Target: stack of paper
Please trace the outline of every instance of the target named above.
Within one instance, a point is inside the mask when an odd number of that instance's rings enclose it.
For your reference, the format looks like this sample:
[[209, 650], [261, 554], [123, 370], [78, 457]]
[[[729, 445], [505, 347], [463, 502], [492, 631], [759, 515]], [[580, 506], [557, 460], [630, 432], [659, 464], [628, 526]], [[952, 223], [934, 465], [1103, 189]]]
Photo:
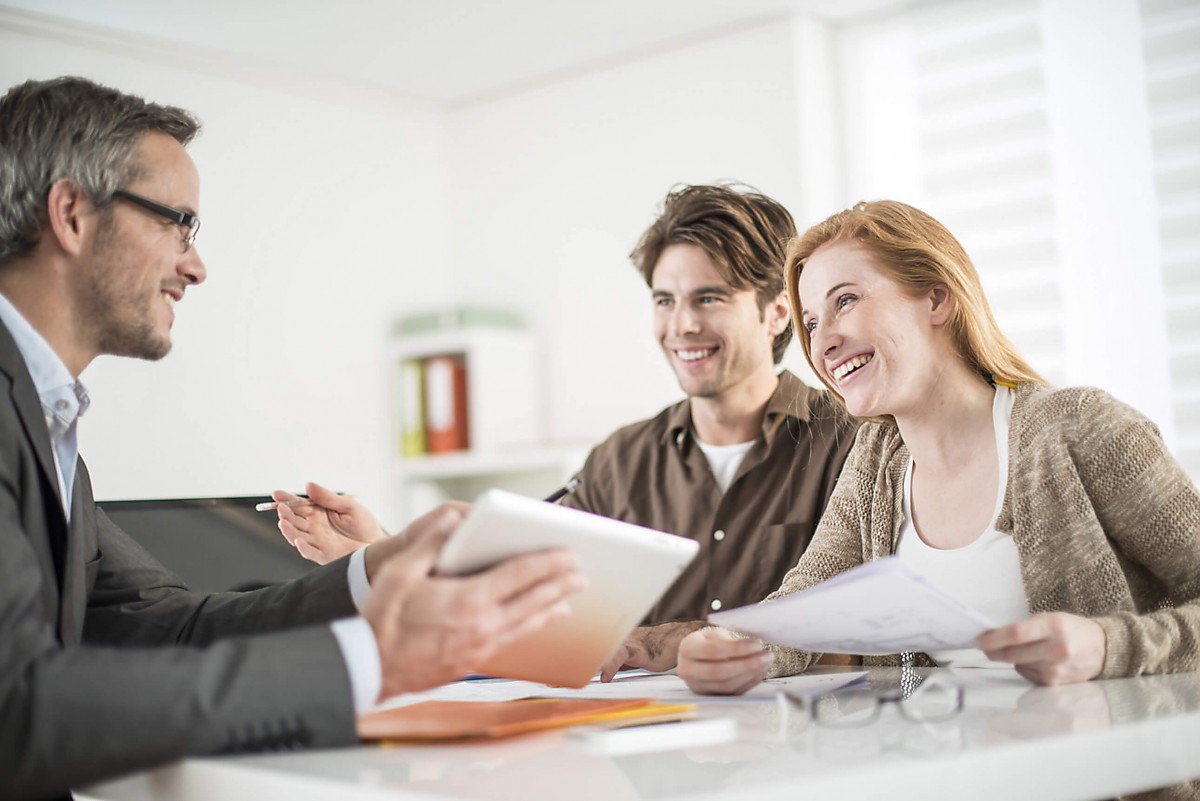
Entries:
[[867, 674], [862, 671], [848, 671], [818, 674], [807, 674], [771, 679], [738, 696], [711, 696], [692, 693], [681, 678], [673, 673], [654, 673], [638, 670], [620, 673], [610, 684], [594, 681], [580, 689], [553, 687], [527, 681], [497, 679], [481, 681], [460, 681], [423, 692], [397, 696], [385, 702], [382, 709], [396, 709], [432, 702], [462, 702], [495, 703], [534, 698], [544, 698], [645, 701], [648, 697], [672, 706], [687, 706], [699, 703], [745, 701], [776, 701], [781, 691], [793, 695], [813, 695], [828, 692], [861, 681]]
[[873, 655], [970, 648], [980, 633], [995, 627], [985, 616], [933, 584], [893, 556], [861, 565], [811, 588], [780, 599], [712, 614], [708, 619], [716, 624], [755, 636], [772, 643], [814, 652]]

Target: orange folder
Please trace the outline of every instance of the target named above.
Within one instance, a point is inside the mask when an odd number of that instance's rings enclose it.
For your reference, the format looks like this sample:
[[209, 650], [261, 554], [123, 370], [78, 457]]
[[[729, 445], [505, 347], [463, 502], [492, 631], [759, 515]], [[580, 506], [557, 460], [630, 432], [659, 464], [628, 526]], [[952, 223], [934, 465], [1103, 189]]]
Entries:
[[681, 711], [680, 706], [659, 704], [650, 699], [548, 699], [531, 698], [498, 702], [452, 701], [430, 701], [372, 713], [359, 718], [357, 725], [359, 737], [365, 740], [395, 740], [418, 741], [504, 737], [539, 730], [617, 718], [634, 718], [642, 714], [661, 717], [667, 711]]
[[425, 430], [427, 451], [432, 454], [463, 450], [469, 448], [468, 391], [467, 367], [465, 358], [458, 353], [429, 357], [424, 361], [425, 415]]

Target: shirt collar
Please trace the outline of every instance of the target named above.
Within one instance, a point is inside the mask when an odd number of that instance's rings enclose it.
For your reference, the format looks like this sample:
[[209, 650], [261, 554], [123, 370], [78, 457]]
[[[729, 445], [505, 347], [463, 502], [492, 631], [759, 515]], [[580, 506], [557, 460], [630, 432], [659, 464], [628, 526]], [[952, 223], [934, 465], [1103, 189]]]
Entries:
[[4, 295], [0, 293], [0, 320], [9, 331], [25, 363], [46, 413], [55, 417], [65, 424], [69, 424], [77, 417], [85, 412], [91, 403], [83, 383], [72, 377], [65, 364], [47, 342]]
[[[810, 387], [788, 371], [780, 371], [777, 387], [768, 400], [764, 416], [762, 430], [764, 438], [771, 436], [785, 419], [792, 418], [802, 422], [808, 422], [811, 418], [811, 407], [813, 399], [819, 396], [819, 392]], [[692, 428], [690, 399], [674, 406], [668, 417], [668, 423], [665, 433], [665, 440], [672, 442], [678, 447], [682, 445]]]

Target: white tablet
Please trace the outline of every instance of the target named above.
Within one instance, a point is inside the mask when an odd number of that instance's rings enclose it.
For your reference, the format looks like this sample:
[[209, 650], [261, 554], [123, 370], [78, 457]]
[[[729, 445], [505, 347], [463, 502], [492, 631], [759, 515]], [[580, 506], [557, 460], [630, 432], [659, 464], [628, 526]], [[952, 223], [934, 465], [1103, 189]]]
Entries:
[[515, 555], [562, 546], [574, 552], [588, 584], [584, 590], [569, 599], [571, 614], [504, 648], [478, 670], [489, 675], [535, 681], [557, 686], [582, 687], [588, 682], [695, 556], [699, 545], [692, 540], [497, 490], [483, 492], [439, 556], [436, 572], [449, 575], [471, 574]]

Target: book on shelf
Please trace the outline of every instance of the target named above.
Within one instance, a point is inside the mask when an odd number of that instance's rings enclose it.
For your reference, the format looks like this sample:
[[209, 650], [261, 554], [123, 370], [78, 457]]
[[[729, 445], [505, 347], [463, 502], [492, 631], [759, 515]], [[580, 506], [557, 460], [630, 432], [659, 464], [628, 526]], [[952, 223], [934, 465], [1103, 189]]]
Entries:
[[395, 390], [399, 452], [406, 458], [465, 450], [470, 446], [467, 389], [467, 368], [465, 354], [437, 354], [432, 356], [403, 358], [396, 363]]
[[420, 358], [402, 359], [397, 365], [399, 386], [398, 391], [400, 402], [400, 436], [401, 454], [405, 457], [423, 456], [427, 451], [426, 446], [424, 386], [424, 367]]
[[431, 454], [443, 453], [468, 449], [470, 442], [468, 422], [467, 369], [465, 356], [458, 354], [445, 354], [428, 357], [424, 361], [424, 423], [426, 451]]

